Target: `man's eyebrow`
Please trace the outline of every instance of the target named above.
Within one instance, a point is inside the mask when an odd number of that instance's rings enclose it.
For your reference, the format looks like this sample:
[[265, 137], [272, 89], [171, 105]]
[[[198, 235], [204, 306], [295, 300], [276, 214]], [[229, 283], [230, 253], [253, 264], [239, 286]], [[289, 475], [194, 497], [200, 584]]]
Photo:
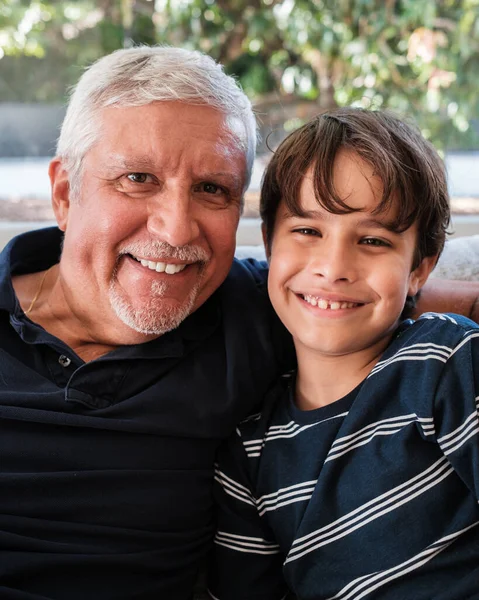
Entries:
[[110, 167], [117, 168], [121, 168], [126, 170], [137, 171], [140, 169], [153, 170], [154, 166], [150, 157], [146, 156], [138, 156], [132, 159], [124, 157], [120, 155], [115, 154], [107, 155], [107, 163]]
[[[150, 171], [155, 171], [157, 167], [152, 161], [150, 156], [139, 156], [132, 158], [123, 157], [122, 155], [112, 154], [107, 156], [107, 163], [109, 168], [120, 168], [134, 172], [142, 169]], [[220, 171], [214, 172], [198, 170], [194, 177], [200, 180], [207, 180], [217, 178], [230, 180], [232, 185], [239, 187], [243, 186], [243, 178], [229, 171]]]
[[240, 178], [230, 172], [226, 171], [211, 172], [207, 172], [201, 173], [197, 176], [206, 178], [211, 177], [227, 177], [233, 179], [238, 179]]
[[197, 177], [205, 180], [218, 178], [223, 179], [230, 180], [233, 184], [240, 185], [243, 183], [243, 178], [234, 173], [228, 171], [208, 172], [198, 172]]

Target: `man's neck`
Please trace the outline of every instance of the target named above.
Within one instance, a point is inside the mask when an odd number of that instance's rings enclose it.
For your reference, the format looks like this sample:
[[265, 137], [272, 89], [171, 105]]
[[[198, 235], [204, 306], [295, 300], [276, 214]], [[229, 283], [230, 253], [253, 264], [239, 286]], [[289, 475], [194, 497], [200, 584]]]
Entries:
[[[44, 271], [12, 277], [12, 283], [19, 302], [21, 306], [31, 320], [44, 328], [47, 332], [61, 340], [75, 352], [84, 362], [89, 362], [107, 354], [119, 346], [112, 340], [107, 339], [103, 334], [97, 323], [90, 325], [81, 313], [73, 311], [63, 288], [59, 275], [58, 265], [54, 265], [48, 271]], [[131, 344], [148, 341], [148, 337], [138, 334], [139, 340], [132, 339]], [[125, 326], [121, 322], [118, 326], [118, 330]], [[133, 333], [128, 328], [128, 333]]]

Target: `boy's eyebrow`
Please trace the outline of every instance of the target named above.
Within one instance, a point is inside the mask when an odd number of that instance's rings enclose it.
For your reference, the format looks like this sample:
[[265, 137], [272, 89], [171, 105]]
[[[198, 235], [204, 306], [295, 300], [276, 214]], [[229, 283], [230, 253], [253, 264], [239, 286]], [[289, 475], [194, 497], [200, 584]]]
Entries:
[[359, 222], [359, 224], [368, 227], [382, 229], [386, 229], [392, 232], [396, 232], [396, 226], [394, 220], [384, 220], [372, 218], [369, 218]]
[[[396, 232], [397, 228], [395, 224], [394, 220], [390, 220], [382, 219], [378, 216], [377, 218], [370, 216], [368, 216], [363, 219], [358, 219], [358, 226], [362, 226], [370, 228], [381, 229], [385, 229], [391, 232]], [[324, 210], [323, 211], [311, 210], [303, 210], [299, 209], [298, 212], [293, 212], [289, 210], [286, 210], [285, 215], [286, 218], [301, 218], [315, 220], [313, 219], [327, 221], [329, 216], [335, 214]], [[360, 210], [356, 214], [361, 215]]]
[[296, 211], [293, 212], [292, 210], [288, 209], [285, 210], [284, 215], [287, 218], [298, 218], [315, 219], [319, 219], [324, 218], [323, 212], [317, 211], [307, 210], [303, 210], [298, 207]]

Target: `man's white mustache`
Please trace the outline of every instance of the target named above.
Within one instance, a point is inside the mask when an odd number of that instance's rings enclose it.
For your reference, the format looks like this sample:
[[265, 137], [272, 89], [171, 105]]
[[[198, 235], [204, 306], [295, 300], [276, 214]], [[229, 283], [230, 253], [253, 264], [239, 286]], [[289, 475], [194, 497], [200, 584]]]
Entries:
[[131, 254], [137, 257], [145, 258], [157, 262], [161, 261], [166, 263], [170, 259], [191, 263], [197, 262], [201, 262], [205, 263], [209, 261], [210, 255], [205, 249], [194, 245], [188, 245], [177, 247], [171, 245], [166, 242], [158, 241], [149, 241], [147, 242], [138, 242], [129, 244], [120, 250], [120, 254]]

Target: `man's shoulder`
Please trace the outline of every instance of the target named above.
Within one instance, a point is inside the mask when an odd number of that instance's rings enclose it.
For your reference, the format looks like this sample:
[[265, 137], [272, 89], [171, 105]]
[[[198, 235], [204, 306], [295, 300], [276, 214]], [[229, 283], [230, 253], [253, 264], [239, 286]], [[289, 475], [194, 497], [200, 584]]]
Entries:
[[9, 241], [0, 254], [0, 263], [7, 272], [13, 271], [17, 273], [30, 273], [45, 269], [58, 262], [61, 250], [61, 246], [63, 238], [63, 232], [56, 227], [46, 227], [25, 232], [16, 236]]
[[268, 265], [266, 261], [260, 260], [253, 258], [247, 258], [239, 259], [235, 258], [224, 284], [231, 286], [245, 284], [249, 284], [257, 287], [264, 288], [266, 284], [268, 273]]
[[267, 283], [268, 267], [266, 262], [260, 261], [253, 259], [234, 259], [233, 263], [227, 277], [218, 290], [219, 297], [224, 308], [229, 311], [233, 309], [245, 311], [250, 310], [256, 315], [263, 310], [272, 311], [267, 292]]
[[[290, 335], [274, 311], [269, 299], [267, 288], [267, 263], [252, 259], [235, 260], [226, 279], [217, 291], [215, 298], [218, 303], [226, 351], [234, 351], [235, 362], [240, 355], [244, 365], [244, 373], [249, 372], [255, 375], [250, 381], [256, 381], [254, 395], [262, 397], [275, 379], [282, 373], [292, 368], [295, 364], [294, 349]], [[246, 386], [246, 377], [241, 385]], [[261, 387], [256, 383], [261, 381]]]
[[240, 437], [243, 443], [249, 444], [252, 440], [264, 439], [270, 429], [276, 430], [284, 426], [285, 423], [290, 423], [291, 419], [289, 412], [289, 405], [291, 394], [291, 388], [295, 379], [293, 371], [279, 377], [265, 395], [260, 412], [251, 414], [246, 418], [240, 422], [237, 428], [237, 433]]

